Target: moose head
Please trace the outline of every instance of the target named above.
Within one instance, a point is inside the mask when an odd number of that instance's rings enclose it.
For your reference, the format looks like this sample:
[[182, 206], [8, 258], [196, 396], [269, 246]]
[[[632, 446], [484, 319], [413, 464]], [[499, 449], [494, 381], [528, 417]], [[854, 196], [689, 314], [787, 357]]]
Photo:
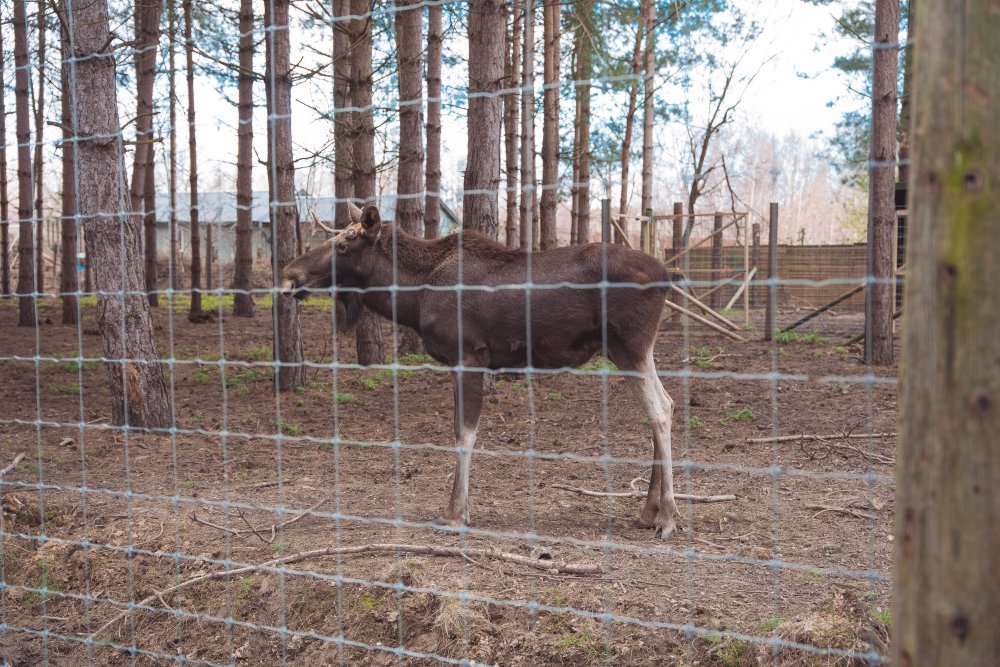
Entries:
[[[382, 222], [377, 207], [369, 205], [362, 209], [352, 203], [348, 203], [351, 222], [339, 231], [330, 230], [334, 235], [316, 248], [297, 257], [281, 270], [279, 286], [282, 294], [302, 300], [312, 291], [332, 288], [363, 288], [367, 266], [366, 255], [382, 235]], [[363, 306], [361, 293], [357, 291], [338, 291], [335, 296], [345, 306], [348, 326], [356, 322]]]

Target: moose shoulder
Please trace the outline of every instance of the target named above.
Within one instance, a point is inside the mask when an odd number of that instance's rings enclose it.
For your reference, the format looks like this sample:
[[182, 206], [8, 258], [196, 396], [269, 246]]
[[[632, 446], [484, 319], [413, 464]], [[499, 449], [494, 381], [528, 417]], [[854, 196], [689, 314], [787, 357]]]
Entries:
[[532, 253], [507, 248], [471, 231], [429, 241], [413, 238], [391, 223], [383, 224], [376, 207], [351, 207], [351, 224], [317, 248], [293, 260], [281, 271], [281, 290], [301, 298], [312, 289], [338, 287], [337, 298], [344, 301], [349, 317], [360, 312], [361, 304], [418, 332], [432, 358], [455, 369], [455, 424], [458, 459], [451, 499], [439, 523], [455, 527], [468, 522], [468, 490], [470, 466], [482, 404], [482, 377], [485, 369], [577, 367], [601, 351], [623, 371], [649, 418], [654, 440], [652, 480], [637, 523], [667, 537], [674, 531], [677, 511], [673, 494], [670, 442], [672, 402], [656, 374], [652, 351], [666, 293], [667, 272], [653, 257], [615, 245], [590, 244]]

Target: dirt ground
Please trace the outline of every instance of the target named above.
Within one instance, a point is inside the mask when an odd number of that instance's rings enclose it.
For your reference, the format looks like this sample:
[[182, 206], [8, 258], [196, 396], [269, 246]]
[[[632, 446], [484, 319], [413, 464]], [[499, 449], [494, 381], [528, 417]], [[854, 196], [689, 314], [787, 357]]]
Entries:
[[[501, 664], [860, 665], [866, 661], [837, 652], [886, 653], [893, 511], [893, 437], [750, 443], [746, 439], [791, 434], [853, 434], [895, 432], [895, 368], [868, 370], [842, 341], [861, 327], [857, 314], [826, 315], [792, 341], [738, 343], [702, 328], [664, 320], [655, 355], [667, 389], [676, 401], [673, 440], [676, 490], [697, 495], [735, 494], [735, 502], [681, 505], [683, 530], [667, 542], [631, 525], [642, 503], [639, 498], [590, 496], [552, 487], [561, 484], [597, 491], [628, 492], [631, 480], [649, 473], [650, 428], [622, 379], [592, 363], [589, 373], [501, 377], [486, 403], [471, 477], [471, 532], [445, 535], [428, 523], [446, 504], [453, 465], [451, 377], [419, 357], [403, 357], [401, 371], [312, 368], [307, 387], [276, 397], [270, 376], [271, 310], [260, 308], [256, 319], [225, 318], [197, 326], [163, 306], [155, 312], [161, 355], [174, 358], [169, 381], [176, 408], [177, 434], [152, 435], [109, 428], [110, 403], [102, 364], [61, 359], [101, 354], [92, 307], [85, 307], [82, 327], [60, 327], [58, 302], [43, 302], [38, 329], [18, 329], [15, 301], [0, 302], [0, 467], [26, 454], [3, 478], [2, 653], [7, 664], [168, 664], [433, 664], [463, 661]], [[302, 310], [306, 355], [313, 362], [353, 362], [353, 338], [332, 335], [329, 303], [317, 299]], [[314, 556], [170, 589], [200, 575], [335, 547], [361, 552]], [[600, 574], [554, 573], [560, 562], [600, 567]], [[444, 546], [461, 549], [437, 556], [413, 551]], [[532, 568], [512, 557], [541, 561]]]

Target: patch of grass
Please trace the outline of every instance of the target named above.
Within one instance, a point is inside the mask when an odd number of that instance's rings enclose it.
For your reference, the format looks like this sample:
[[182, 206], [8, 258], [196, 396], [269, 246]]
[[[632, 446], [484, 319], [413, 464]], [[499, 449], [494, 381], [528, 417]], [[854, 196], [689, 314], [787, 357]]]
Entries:
[[521, 395], [525, 394], [527, 392], [527, 388], [524, 383], [519, 382], [515, 382], [511, 384], [511, 391], [516, 394]]
[[801, 341], [806, 344], [824, 344], [829, 342], [827, 338], [822, 336], [816, 332], [812, 332], [802, 336]]
[[209, 373], [204, 369], [198, 368], [192, 377], [193, 380], [198, 383], [206, 383], [211, 382], [212, 379]]
[[773, 632], [784, 619], [780, 616], [774, 616], [765, 620], [761, 623], [760, 628], [762, 632], [770, 633]]
[[821, 578], [825, 575], [824, 574], [821, 570], [813, 568], [808, 571], [809, 575], [815, 578]]
[[247, 353], [251, 361], [269, 361], [272, 357], [272, 349], [264, 345], [250, 348]]
[[696, 359], [695, 364], [700, 368], [714, 368], [722, 366], [720, 363], [710, 359]]
[[303, 386], [296, 386], [294, 390], [296, 393], [301, 394], [305, 394], [307, 391], [307, 387]]
[[300, 430], [298, 425], [281, 420], [277, 420], [276, 425], [277, 429], [282, 433], [288, 435], [295, 436], [299, 435]]
[[775, 330], [774, 339], [777, 343], [782, 344], [801, 343], [805, 344], [824, 343], [828, 342], [828, 339], [822, 336], [817, 332], [811, 332], [807, 334], [800, 334], [794, 331], [781, 331]]
[[835, 347], [835, 352], [839, 354], [845, 354], [847, 351], [846, 347], [842, 346], [839, 346]]
[[339, 392], [335, 394], [335, 398], [338, 404], [347, 404], [353, 402], [355, 399], [353, 395], [349, 393]]
[[280, 539], [275, 541], [270, 544], [271, 548], [279, 553], [283, 553], [290, 548], [290, 543], [286, 540], [282, 540]]
[[359, 379], [359, 383], [365, 388], [371, 390], [377, 389], [381, 385], [380, 380], [376, 377], [367, 377]]
[[739, 422], [747, 422], [756, 421], [757, 417], [752, 408], [748, 407], [745, 407], [730, 413], [718, 421], [720, 424], [724, 425], [734, 421]]
[[548, 401], [560, 401], [564, 400], [563, 395], [559, 392], [549, 392], [546, 397]]
[[267, 373], [265, 369], [251, 368], [242, 373], [242, 379], [252, 383], [267, 378]]
[[41, 574], [38, 589], [40, 590], [33, 591], [33, 595], [40, 601], [46, 601], [54, 597], [54, 593], [60, 591], [58, 582], [52, 580], [51, 574], [48, 567], [44, 563], [41, 569]]
[[749, 656], [752, 648], [749, 642], [737, 640], [724, 639], [714, 646], [710, 652], [710, 657], [717, 661], [724, 667], [738, 667], [744, 663], [744, 658]]
[[598, 355], [595, 359], [580, 366], [579, 370], [591, 372], [600, 371], [613, 371], [617, 370], [617, 366], [612, 362], [603, 358], [602, 356]]
[[497, 379], [495, 385], [496, 389], [499, 391], [503, 390], [506, 386], [507, 383], [506, 380], [501, 379]]
[[885, 609], [878, 607], [872, 609], [873, 615], [884, 625], [888, 628], [891, 627], [892, 621], [891, 609]]
[[58, 384], [53, 386], [52, 390], [57, 393], [76, 395], [80, 395], [80, 385], [77, 383], [67, 383], [65, 384]]
[[695, 414], [686, 420], [686, 424], [687, 428], [694, 430], [702, 428], [705, 425], [702, 419]]
[[97, 370], [99, 367], [99, 363], [95, 361], [82, 361], [78, 359], [61, 363], [60, 366], [61, 370], [71, 373], [76, 373]]
[[404, 354], [399, 359], [400, 364], [407, 365], [432, 364], [434, 360], [431, 356], [424, 354]]
[[640, 419], [640, 423], [643, 425], [649, 425], [649, 418], [647, 417], [643, 417], [641, 418]]
[[585, 647], [589, 644], [591, 639], [588, 631], [585, 629], [577, 634], [565, 634], [557, 640], [555, 645], [558, 650], [563, 651], [567, 651], [578, 648], [581, 649]]
[[202, 487], [202, 485], [199, 481], [195, 480], [186, 480], [179, 484], [179, 488], [187, 490], [197, 489]]
[[734, 308], [724, 308], [718, 311], [719, 314], [727, 317], [735, 315], [741, 312], [741, 310]]
[[245, 396], [249, 394], [251, 390], [248, 386], [244, 385], [240, 385], [235, 391], [237, 396]]
[[257, 578], [253, 577], [242, 577], [239, 582], [238, 594], [242, 595], [246, 595], [250, 592], [252, 588], [256, 586], [257, 582]]
[[707, 346], [700, 346], [693, 351], [694, 356], [701, 357], [707, 357], [711, 355], [711, 349]]

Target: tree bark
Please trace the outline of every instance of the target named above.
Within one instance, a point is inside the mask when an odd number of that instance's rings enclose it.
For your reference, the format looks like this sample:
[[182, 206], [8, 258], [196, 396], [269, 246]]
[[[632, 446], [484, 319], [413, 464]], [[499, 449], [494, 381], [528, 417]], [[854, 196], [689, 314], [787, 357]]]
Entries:
[[[711, 278], [716, 284], [720, 284], [723, 279], [721, 272], [723, 261], [723, 241], [722, 234], [718, 232], [722, 229], [723, 223], [722, 215], [716, 214], [713, 220], [713, 232], [717, 232], [712, 236], [711, 257], [711, 267], [713, 270], [711, 274]], [[723, 303], [721, 290], [717, 290], [711, 294], [710, 306], [717, 311]]]
[[44, 144], [44, 114], [46, 81], [45, 77], [46, 63], [46, 31], [45, 0], [38, 0], [37, 33], [38, 91], [35, 97], [35, 140], [33, 162], [34, 212], [36, 239], [35, 243], [36, 279], [35, 290], [40, 293], [44, 291], [45, 278], [44, 245], [45, 220], [43, 208], [43, 160], [42, 151]]
[[424, 238], [433, 239], [438, 237], [440, 226], [441, 150], [441, 107], [442, 79], [441, 75], [443, 42], [442, 21], [442, 6], [438, 3], [431, 3], [428, 8], [427, 61], [427, 90], [426, 149], [425, 181], [426, 193], [424, 219]]
[[573, 196], [575, 215], [573, 227], [575, 234], [574, 242], [580, 244], [589, 243], [590, 201], [589, 189], [591, 152], [590, 133], [591, 84], [590, 80], [593, 75], [593, 0], [579, 0], [576, 6], [577, 20], [576, 49], [576, 129], [576, 140], [574, 150], [574, 161], [576, 168], [574, 173]]
[[18, 243], [18, 253], [19, 265], [17, 291], [19, 295], [19, 326], [33, 327], [36, 323], [35, 308], [36, 267], [34, 263], [34, 237], [31, 178], [32, 172], [30, 142], [29, 92], [26, 13], [24, 0], [15, 0], [13, 6], [15, 78], [15, 102], [17, 154], [19, 238]]
[[[629, 91], [629, 102], [625, 120], [625, 129], [622, 142], [621, 153], [621, 170], [619, 208], [619, 214], [623, 215], [627, 213], [628, 201], [629, 175], [631, 163], [631, 152], [634, 129], [634, 121], [637, 107], [643, 38], [646, 25], [645, 17], [647, 13], [646, 6], [652, 0], [641, 0], [639, 17], [633, 49], [632, 66], [633, 79]], [[619, 244], [625, 243], [626, 237], [616, 229], [615, 234], [615, 242]], [[628, 234], [628, 221], [622, 217], [619, 222], [622, 232]]]
[[111, 390], [113, 422], [135, 428], [169, 428], [172, 423], [172, 414], [155, 340], [148, 302], [141, 294], [144, 284], [137, 216], [128, 213], [119, 124], [114, 61], [106, 49], [110, 41], [106, 0], [95, 0], [91, 2], [72, 2], [68, 25], [74, 31], [75, 61], [70, 93], [77, 105], [78, 141], [76, 148], [79, 200], [89, 258], [95, 265], [94, 277], [98, 291], [97, 322], [101, 333], [103, 356], [108, 359], [107, 372]]
[[[6, 121], [6, 102], [7, 92], [4, 74], [4, 68], [0, 67], [0, 293], [5, 296], [10, 294], [11, 290], [10, 277], [10, 261], [8, 175]], [[0, 62], [5, 62], [6, 52], [3, 45], [3, 31], [0, 29]]]
[[518, 241], [518, 114], [519, 94], [518, 90], [521, 62], [521, 30], [523, 23], [522, 0], [513, 0], [511, 16], [511, 27], [508, 46], [505, 50], [505, 81], [504, 85], [508, 92], [503, 97], [503, 119], [505, 143], [506, 199], [505, 241], [507, 247], [517, 247]]
[[498, 192], [500, 180], [500, 159], [501, 101], [498, 95], [504, 77], [504, 60], [503, 51], [506, 23], [504, 6], [500, 0], [471, 0], [469, 12], [469, 92], [467, 125], [468, 139], [468, 158], [464, 177], [463, 224], [465, 228], [474, 229], [493, 239], [498, 239], [499, 225]]
[[897, 135], [899, 162], [898, 173], [898, 182], [908, 185], [910, 168], [909, 161], [909, 151], [911, 131], [912, 86], [914, 77], [914, 42], [917, 32], [917, 18], [915, 13], [918, 0], [907, 0], [907, 42], [904, 55], [902, 97], [900, 101], [900, 111]]
[[555, 0], [543, 0], [544, 63], [543, 67], [544, 75], [542, 155], [542, 184], [540, 220], [540, 246], [542, 250], [554, 248], [558, 245], [556, 224], [557, 218], [559, 151], [559, 108], [560, 44], [561, 19], [560, 12], [561, 4]]
[[652, 209], [653, 189], [653, 146], [655, 90], [655, 15], [656, 7], [654, 1], [646, 2], [646, 12], [643, 19], [645, 26], [645, 47], [644, 58], [645, 74], [643, 78], [643, 108], [644, 112], [643, 123], [643, 148], [641, 209], [643, 216]]
[[[144, 192], [147, 182], [145, 171], [152, 168], [153, 114], [153, 101], [156, 61], [158, 50], [160, 18], [163, 10], [162, 0], [139, 0], [134, 6], [136, 90], [137, 94], [136, 141], [131, 182], [130, 199], [131, 210], [137, 214], [143, 211], [145, 198]], [[148, 298], [151, 305], [157, 305], [157, 270], [156, 265], [157, 245], [155, 217], [151, 220], [147, 217], [145, 221], [145, 258], [146, 290], [149, 294]]]
[[[333, 27], [334, 106], [333, 118], [334, 126], [336, 222], [338, 227], [346, 227], [350, 220], [348, 202], [353, 196], [353, 171], [354, 163], [353, 152], [354, 112], [343, 110], [351, 106], [351, 53], [352, 31], [351, 22], [344, 20], [336, 20]], [[334, 0], [334, 16], [341, 19], [351, 14], [350, 0]]]
[[[69, 37], [68, 33], [64, 27], [61, 31], [61, 65], [60, 69], [62, 94], [61, 105], [62, 143], [62, 180], [61, 241], [61, 264], [60, 287], [62, 306], [62, 325], [72, 325], [78, 323], [78, 304], [77, 293], [79, 289], [78, 272], [78, 262], [76, 171], [74, 144], [75, 127], [71, 91], [70, 67], [67, 62], [70, 56]], [[0, 133], [0, 143], [4, 140]]]
[[[264, 84], [270, 89], [268, 114], [269, 150], [268, 171], [272, 195], [272, 284], [277, 285], [280, 270], [298, 255], [297, 216], [294, 181], [294, 167], [291, 128], [291, 90], [289, 16], [289, 0], [269, 0], [265, 5], [265, 20], [268, 67]], [[276, 315], [274, 357], [279, 364], [275, 377], [276, 389], [287, 392], [305, 384], [305, 373], [299, 301], [277, 293], [274, 300]]]
[[188, 320], [194, 323], [203, 322], [207, 319], [202, 309], [200, 208], [199, 204], [197, 152], [196, 113], [194, 89], [193, 37], [192, 0], [183, 0], [186, 77], [188, 104], [187, 114], [189, 161], [189, 188], [191, 251], [191, 297]]
[[[168, 201], [169, 205], [168, 222], [168, 233], [170, 264], [168, 266], [168, 271], [171, 289], [176, 283], [175, 275], [179, 269], [175, 261], [176, 252], [177, 230], [177, 114], [176, 73], [176, 11], [175, 0], [168, 0], [168, 98], [169, 138], [168, 161]], [[154, 257], [152, 263], [154, 273], [158, 271], [156, 258]], [[151, 297], [151, 305], [157, 305], [154, 300], [155, 292]]]
[[995, 3], [944, 0], [920, 4], [920, 26], [915, 53], [910, 218], [902, 356], [900, 430], [897, 459], [891, 664], [924, 667], [943, 665], [995, 665], [1000, 652], [1000, 579], [997, 566], [1000, 540], [996, 522], [1000, 501], [1000, 336], [1000, 262], [1000, 241], [996, 223], [1000, 202], [1000, 124], [1000, 82], [995, 69], [1000, 57], [1000, 18]]
[[519, 210], [519, 220], [520, 232], [519, 237], [520, 247], [530, 251], [538, 248], [538, 240], [534, 232], [534, 200], [536, 180], [534, 136], [535, 128], [534, 61], [534, 41], [535, 9], [534, 0], [524, 0], [524, 35], [521, 80], [521, 135], [520, 166], [521, 186]]
[[869, 276], [880, 282], [869, 285], [867, 291], [866, 362], [877, 365], [893, 364], [893, 342], [892, 327], [894, 307], [892, 281], [894, 277], [893, 253], [895, 229], [895, 180], [898, 60], [899, 0], [878, 0], [876, 4], [875, 43], [881, 47], [875, 49], [873, 71], [872, 141], [870, 154], [869, 217]]
[[[371, 0], [351, 0], [351, 14], [365, 17], [352, 21], [352, 38], [351, 80], [352, 105], [362, 110], [355, 113], [352, 136], [353, 172], [353, 197], [362, 205], [373, 203], [375, 190], [374, 133], [372, 106], [372, 27], [370, 15], [373, 6]], [[385, 362], [386, 355], [381, 333], [381, 323], [377, 315], [365, 308], [358, 323], [356, 331], [356, 345], [359, 365], [381, 364]]]
[[253, 266], [252, 247], [253, 224], [252, 217], [253, 119], [253, 55], [254, 49], [253, 26], [253, 0], [241, 0], [239, 24], [240, 37], [239, 46], [238, 104], [238, 140], [236, 196], [237, 208], [234, 289], [235, 287], [233, 315], [243, 317], [254, 317], [254, 302], [252, 292], [252, 270]]

